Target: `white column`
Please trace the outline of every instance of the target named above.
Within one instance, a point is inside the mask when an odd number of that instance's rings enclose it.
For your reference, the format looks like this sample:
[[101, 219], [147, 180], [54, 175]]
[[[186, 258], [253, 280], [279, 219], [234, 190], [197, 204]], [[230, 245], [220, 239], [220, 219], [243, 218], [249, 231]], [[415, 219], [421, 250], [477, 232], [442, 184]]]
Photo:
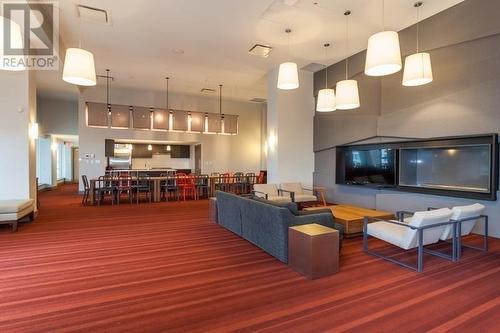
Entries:
[[1, 107], [0, 116], [0, 151], [2, 155], [2, 162], [0, 162], [0, 200], [36, 198], [36, 140], [29, 138], [29, 132], [30, 124], [36, 122], [36, 87], [34, 73], [29, 71], [16, 72], [0, 71], [0, 103]]
[[314, 166], [313, 137], [314, 99], [313, 94], [313, 74], [309, 72], [299, 71], [300, 88], [293, 90], [280, 90], [276, 88], [278, 72], [276, 68], [268, 74], [267, 133], [267, 159], [268, 183], [299, 182], [306, 186], [312, 186]]

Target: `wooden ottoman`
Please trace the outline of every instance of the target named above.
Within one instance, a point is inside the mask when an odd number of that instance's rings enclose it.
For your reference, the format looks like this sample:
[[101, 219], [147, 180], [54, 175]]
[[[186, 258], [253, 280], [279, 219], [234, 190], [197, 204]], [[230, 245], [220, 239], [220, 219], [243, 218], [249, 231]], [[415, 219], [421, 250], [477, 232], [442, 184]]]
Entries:
[[289, 228], [288, 259], [289, 265], [295, 270], [310, 279], [314, 279], [334, 274], [339, 271], [339, 231], [317, 224], [308, 224]]

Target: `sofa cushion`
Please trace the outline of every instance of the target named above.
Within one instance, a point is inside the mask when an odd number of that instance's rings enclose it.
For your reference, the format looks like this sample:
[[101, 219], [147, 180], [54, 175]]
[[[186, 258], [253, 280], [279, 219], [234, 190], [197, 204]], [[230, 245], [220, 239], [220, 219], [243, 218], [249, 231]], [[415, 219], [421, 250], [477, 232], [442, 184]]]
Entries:
[[[413, 215], [408, 224], [415, 227], [421, 227], [436, 224], [447, 222], [449, 221], [452, 215], [452, 210], [446, 208], [434, 210], [417, 212]], [[426, 229], [423, 233], [423, 245], [433, 244], [437, 242], [441, 236], [446, 226], [437, 227]], [[406, 249], [415, 248], [418, 244], [418, 232], [414, 229], [407, 228], [407, 234], [401, 245], [402, 248]]]
[[317, 197], [313, 195], [307, 194], [298, 194], [300, 195], [295, 195], [295, 202], [304, 202], [317, 201]]
[[294, 192], [296, 197], [298, 196], [296, 195], [302, 195], [303, 193], [302, 187], [301, 183], [283, 183], [280, 185], [281, 189], [292, 192]]
[[[462, 206], [457, 206], [452, 208], [452, 215], [451, 219], [456, 220], [474, 217], [479, 216], [484, 212], [485, 206], [481, 204], [477, 203], [472, 205]], [[477, 219], [476, 220], [466, 221], [461, 224], [461, 235], [464, 236], [470, 234], [476, 223]], [[453, 233], [453, 229], [451, 225], [448, 225], [441, 236], [441, 240], [446, 240], [451, 238]]]
[[17, 200], [0, 200], [0, 214], [14, 214], [25, 210], [29, 208], [33, 208], [34, 200], [32, 199], [19, 199]]
[[[277, 185], [275, 184], [254, 184], [254, 190], [260, 192], [262, 192], [268, 194], [268, 196], [277, 196], [279, 195]], [[264, 197], [264, 195], [260, 193], [256, 193], [256, 195], [260, 197]]]
[[408, 228], [403, 226], [386, 222], [375, 222], [367, 224], [367, 233], [372, 236], [385, 241], [396, 246], [401, 246], [401, 241], [404, 237], [406, 233]]
[[257, 201], [271, 205], [282, 208], [286, 208], [291, 211], [296, 216], [299, 212], [298, 208], [296, 203], [291, 202], [290, 200], [286, 201], [274, 201], [266, 200], [262, 198], [258, 197], [253, 197], [252, 199]]
[[269, 195], [267, 200], [269, 201], [281, 203], [285, 203], [290, 202], [292, 201], [290, 197], [284, 196], [279, 196]]

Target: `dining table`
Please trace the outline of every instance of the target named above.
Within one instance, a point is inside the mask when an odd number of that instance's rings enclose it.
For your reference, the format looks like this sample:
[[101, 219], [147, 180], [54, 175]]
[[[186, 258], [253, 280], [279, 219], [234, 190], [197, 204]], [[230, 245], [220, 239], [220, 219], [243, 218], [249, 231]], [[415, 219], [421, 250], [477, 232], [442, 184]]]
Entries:
[[[151, 186], [153, 202], [161, 202], [161, 188], [162, 182], [172, 178], [172, 176], [155, 176], [146, 178], [151, 182], [152, 188]], [[208, 196], [212, 198], [215, 194], [216, 189], [216, 185], [223, 179], [229, 183], [227, 184], [233, 184], [236, 182], [236, 178], [242, 178], [241, 176], [237, 177], [237, 176], [222, 177], [218, 176], [208, 176]], [[97, 183], [99, 180], [99, 178], [90, 178], [89, 181], [89, 200], [92, 205], [96, 204], [96, 195]], [[110, 177], [109, 181], [121, 182], [125, 181], [129, 181], [136, 178], [129, 177], [123, 178]], [[250, 181], [250, 178], [255, 176], [243, 176], [244, 181], [249, 184], [253, 184], [255, 179]], [[195, 181], [202, 177], [195, 175], [187, 177], [194, 177]]]

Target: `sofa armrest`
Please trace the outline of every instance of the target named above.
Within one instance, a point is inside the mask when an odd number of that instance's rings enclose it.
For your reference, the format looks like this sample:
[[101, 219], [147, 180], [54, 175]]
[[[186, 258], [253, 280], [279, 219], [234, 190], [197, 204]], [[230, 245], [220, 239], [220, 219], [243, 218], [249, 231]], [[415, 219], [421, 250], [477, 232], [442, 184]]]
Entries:
[[303, 191], [307, 191], [313, 193], [315, 192], [314, 189], [304, 188], [302, 188]]

